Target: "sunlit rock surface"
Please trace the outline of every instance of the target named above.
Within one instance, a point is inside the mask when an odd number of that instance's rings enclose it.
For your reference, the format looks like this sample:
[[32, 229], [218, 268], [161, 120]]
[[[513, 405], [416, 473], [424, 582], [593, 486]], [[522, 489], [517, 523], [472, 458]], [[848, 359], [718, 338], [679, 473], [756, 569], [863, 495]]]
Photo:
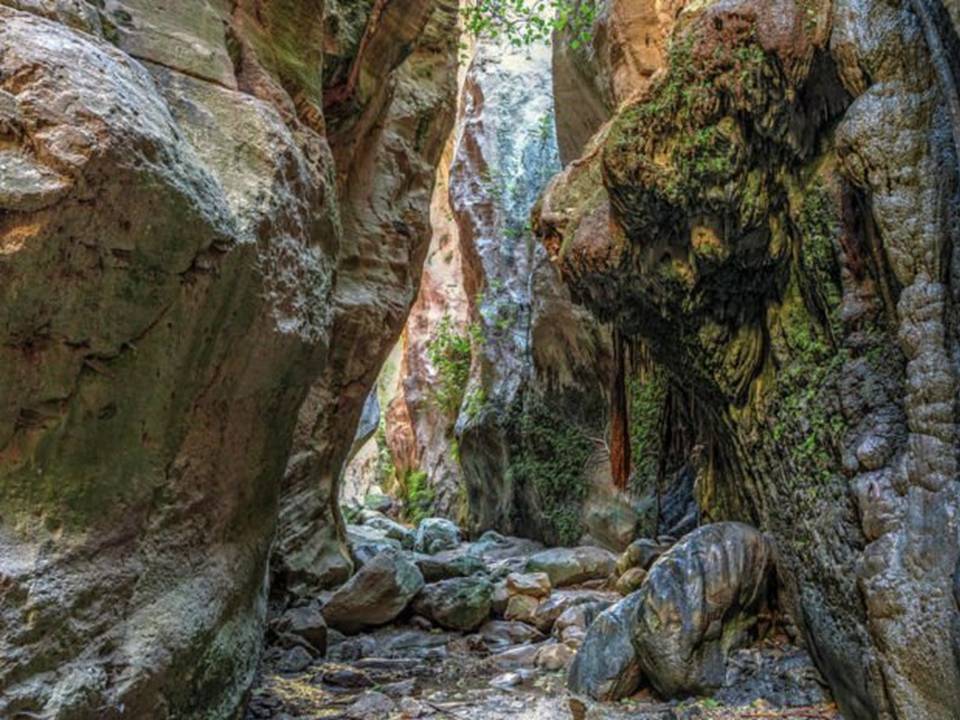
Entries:
[[[452, 123], [456, 59], [455, 7], [425, 0], [384, 16], [338, 57], [364, 82], [323, 75], [323, 54], [335, 46], [314, 3], [4, 0], [0, 5], [0, 628], [0, 715], [60, 718], [234, 717], [257, 664], [264, 611], [267, 555], [277, 518], [278, 494], [303, 396], [313, 388], [290, 473], [310, 486], [299, 509], [337, 539], [335, 518], [305, 501], [336, 496], [324, 474], [347, 453], [379, 356], [393, 342], [414, 292], [424, 249], [434, 168]], [[285, 503], [282, 526], [302, 540], [282, 535], [279, 548], [307, 554], [319, 538]], [[336, 431], [310, 435], [336, 417]]]

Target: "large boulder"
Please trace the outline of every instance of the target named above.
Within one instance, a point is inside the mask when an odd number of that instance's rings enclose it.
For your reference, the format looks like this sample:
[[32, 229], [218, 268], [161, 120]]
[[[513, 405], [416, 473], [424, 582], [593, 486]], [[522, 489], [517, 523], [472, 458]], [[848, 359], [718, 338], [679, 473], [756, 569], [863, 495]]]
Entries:
[[641, 667], [633, 641], [633, 631], [639, 605], [643, 600], [637, 592], [601, 613], [589, 627], [567, 676], [567, 685], [572, 692], [603, 701], [615, 700], [631, 695], [639, 687], [642, 675]]
[[439, 552], [433, 555], [415, 554], [414, 560], [428, 583], [455, 577], [464, 577], [476, 574], [485, 574], [488, 569], [485, 563], [477, 555], [457, 549]]
[[322, 614], [328, 625], [344, 633], [356, 633], [366, 628], [386, 624], [398, 616], [424, 585], [423, 577], [416, 565], [400, 552], [394, 549], [389, 549], [380, 553], [361, 568], [348, 582], [338, 589], [322, 609]]
[[327, 625], [317, 604], [312, 603], [288, 609], [273, 625], [274, 631], [279, 635], [291, 635], [305, 641], [321, 655], [326, 652], [327, 642]]
[[449, 520], [441, 518], [427, 518], [421, 521], [417, 529], [414, 548], [417, 552], [427, 554], [435, 554], [442, 551], [456, 549], [460, 543], [461, 535], [459, 528]]
[[656, 561], [641, 588], [602, 614], [591, 626], [567, 678], [571, 690], [607, 701], [628, 695], [637, 688], [642, 674], [660, 694], [669, 697], [693, 693], [707, 693], [724, 685], [727, 655], [748, 640], [760, 614], [766, 609], [775, 567], [773, 546], [763, 534], [748, 525], [727, 522], [704, 526], [686, 537]]
[[388, 538], [399, 541], [404, 549], [413, 549], [415, 541], [415, 531], [395, 521], [378, 511], [369, 509], [362, 509], [359, 515], [359, 521], [364, 526], [381, 532]]
[[606, 549], [590, 546], [582, 546], [571, 548], [552, 548], [538, 553], [529, 558], [526, 567], [527, 572], [542, 572], [548, 575], [552, 586], [560, 587], [578, 584], [592, 580], [605, 579], [615, 570], [618, 557]]
[[446, 629], [464, 631], [474, 631], [490, 617], [493, 586], [485, 577], [474, 577], [451, 578], [424, 586], [413, 602], [413, 610]]
[[385, 550], [402, 550], [402, 545], [400, 541], [388, 537], [386, 533], [373, 527], [362, 525], [348, 525], [346, 527], [346, 539], [350, 555], [357, 568], [361, 567]]

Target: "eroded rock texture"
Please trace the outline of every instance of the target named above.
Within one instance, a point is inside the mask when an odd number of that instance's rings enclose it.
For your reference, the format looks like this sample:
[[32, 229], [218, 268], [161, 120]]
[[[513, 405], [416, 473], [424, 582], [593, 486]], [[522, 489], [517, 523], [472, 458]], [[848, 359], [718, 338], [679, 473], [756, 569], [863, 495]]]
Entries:
[[[847, 717], [855, 718], [956, 718], [958, 710], [957, 509], [957, 263], [955, 227], [957, 165], [947, 101], [953, 89], [939, 75], [913, 8], [877, 2], [794, 3], [790, 0], [747, 0], [695, 4], [678, 13], [663, 69], [637, 91], [548, 190], [537, 228], [575, 296], [627, 335], [641, 338], [671, 382], [692, 389], [691, 411], [704, 447], [696, 491], [707, 517], [748, 520], [773, 534], [793, 613]], [[956, 35], [940, 3], [922, 2], [919, 8], [933, 14], [949, 67], [955, 68]]]
[[437, 165], [454, 120], [456, 80], [456, 3], [427, 1], [391, 4], [356, 28], [361, 36], [340, 37], [327, 78], [327, 121], [337, 167], [344, 238], [332, 302], [332, 335], [336, 340], [322, 372], [302, 406], [283, 497], [275, 567], [279, 584], [297, 594], [308, 594], [346, 579], [350, 569], [337, 508], [340, 478], [363, 407], [386, 356], [397, 339], [416, 295], [430, 235], [429, 212]]
[[[456, 42], [454, 6], [438, 1], [406, 2], [402, 12], [372, 12], [314, 3], [6, 0], [0, 3], [0, 655], [0, 715], [69, 718], [233, 717], [256, 664], [263, 616], [267, 554], [277, 515], [277, 495], [301, 403], [312, 386], [291, 474], [311, 484], [299, 511], [336, 529], [326, 504], [307, 505], [327, 493], [346, 454], [382, 348], [389, 345], [414, 294], [425, 244], [433, 171], [452, 119]], [[339, 52], [323, 74], [323, 54]]]
[[457, 425], [470, 528], [477, 530], [492, 528], [556, 542], [573, 543], [585, 530], [582, 508], [594, 486], [600, 491], [610, 486], [609, 467], [603, 452], [606, 429], [606, 397], [610, 373], [610, 334], [574, 304], [530, 232], [529, 213], [550, 175], [558, 168], [549, 52], [544, 46], [518, 51], [482, 42], [467, 73], [461, 104], [458, 138], [450, 180], [451, 201], [459, 231], [467, 298], [473, 302], [473, 317], [481, 337]]
[[668, 550], [654, 565], [638, 590], [603, 612], [589, 628], [568, 676], [568, 686], [575, 692], [606, 700], [616, 700], [634, 693], [641, 683], [654, 687], [663, 697], [711, 694], [726, 684], [728, 655], [754, 639], [761, 616], [767, 612], [773, 594], [775, 559], [772, 543], [759, 532], [745, 524], [728, 522], [706, 525], [687, 535], [682, 541]]
[[432, 235], [417, 299], [412, 307], [403, 333], [397, 392], [389, 406], [385, 431], [396, 472], [402, 481], [417, 471], [426, 474], [432, 513], [455, 519], [463, 510], [463, 479], [456, 447], [455, 427], [460, 393], [452, 392], [449, 400], [438, 395], [437, 388], [443, 379], [431, 359], [431, 349], [437, 346], [441, 332], [457, 338], [470, 338], [470, 302], [464, 289], [464, 269], [457, 228], [450, 206], [449, 171], [456, 140], [456, 133], [451, 133], [440, 167], [431, 208]]

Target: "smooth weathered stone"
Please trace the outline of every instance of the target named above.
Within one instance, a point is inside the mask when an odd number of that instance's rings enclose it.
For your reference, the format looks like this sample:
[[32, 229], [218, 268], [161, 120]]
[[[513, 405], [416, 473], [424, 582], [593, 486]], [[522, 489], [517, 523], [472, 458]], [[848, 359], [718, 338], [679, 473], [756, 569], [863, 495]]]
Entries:
[[631, 567], [618, 578], [616, 585], [616, 591], [623, 595], [628, 595], [639, 588], [647, 576], [647, 571], [639, 567]]
[[670, 549], [654, 565], [641, 588], [601, 614], [590, 627], [570, 671], [567, 683], [572, 691], [607, 701], [624, 697], [636, 690], [642, 676], [665, 698], [695, 693], [705, 694], [724, 685], [727, 655], [750, 639], [759, 614], [767, 610], [774, 572], [774, 551], [769, 541], [755, 529], [739, 523], [718, 523], [699, 528]]
[[549, 596], [552, 589], [549, 576], [545, 573], [530, 573], [526, 574], [512, 573], [506, 577], [506, 586], [507, 592], [511, 595], [527, 595], [536, 598], [544, 598]]
[[459, 546], [461, 537], [459, 528], [451, 521], [441, 518], [426, 518], [420, 522], [416, 532], [415, 549], [418, 553], [434, 554], [447, 550], [452, 550]]
[[582, 583], [587, 581], [605, 579], [613, 572], [616, 566], [617, 557], [609, 551], [598, 547], [588, 546], [581, 546], [574, 548], [555, 548], [543, 551], [530, 557], [526, 566], [528, 572], [545, 572], [549, 577], [553, 587], [562, 587]]
[[276, 631], [289, 633], [301, 637], [305, 640], [322, 655], [326, 653], [327, 641], [327, 627], [318, 605], [310, 603], [310, 605], [293, 608], [286, 611], [279, 619]]
[[444, 628], [468, 632], [476, 629], [488, 619], [491, 611], [492, 584], [484, 577], [461, 577], [443, 580], [424, 586], [413, 602], [414, 611], [428, 618]]
[[509, 621], [518, 621], [527, 623], [532, 625], [538, 608], [542, 601], [529, 595], [514, 595], [509, 598], [504, 614], [505, 619]]
[[367, 563], [344, 585], [338, 589], [322, 609], [323, 617], [328, 625], [346, 633], [356, 633], [366, 628], [386, 624], [398, 616], [424, 585], [423, 577], [417, 567], [401, 553], [393, 549], [383, 551]]
[[638, 593], [627, 598], [600, 614], [591, 625], [570, 667], [567, 679], [567, 686], [573, 693], [582, 694], [598, 700], [616, 700], [632, 694], [639, 686], [642, 676], [642, 670], [633, 642], [636, 614], [642, 600]]
[[458, 549], [439, 552], [433, 555], [417, 554], [413, 558], [428, 583], [455, 577], [464, 577], [480, 573], [485, 574], [488, 569], [485, 563], [478, 557], [470, 553]]

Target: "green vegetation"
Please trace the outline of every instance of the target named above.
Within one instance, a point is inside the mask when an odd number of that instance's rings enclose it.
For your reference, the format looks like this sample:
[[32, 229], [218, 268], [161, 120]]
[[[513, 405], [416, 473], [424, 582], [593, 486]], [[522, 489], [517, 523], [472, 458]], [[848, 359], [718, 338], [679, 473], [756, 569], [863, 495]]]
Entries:
[[451, 418], [455, 418], [463, 401], [472, 361], [472, 344], [476, 333], [472, 327], [462, 332], [455, 329], [451, 318], [445, 315], [438, 324], [427, 346], [428, 357], [438, 376], [438, 383], [431, 389], [432, 399], [437, 407]]
[[593, 444], [583, 431], [560, 412], [550, 407], [543, 398], [529, 393], [523, 406], [513, 406], [508, 421], [508, 436], [511, 442], [512, 461], [507, 471], [516, 487], [531, 487], [535, 490], [548, 530], [553, 536], [550, 540], [566, 545], [574, 544], [582, 533], [581, 511], [588, 489], [583, 469], [594, 450]]
[[417, 524], [424, 518], [431, 516], [435, 497], [435, 493], [429, 483], [427, 473], [421, 469], [407, 473], [401, 480], [401, 487], [406, 517], [412, 524]]
[[[732, 46], [718, 45], [707, 58], [693, 53], [697, 34], [692, 30], [669, 47], [667, 71], [645, 99], [623, 112], [615, 122], [608, 139], [609, 156], [622, 158], [625, 173], [639, 172], [639, 185], [649, 188], [645, 197], [633, 199], [637, 214], [656, 223], [661, 215], [674, 215], [670, 208], [688, 208], [692, 202], [720, 209], [727, 194], [721, 190], [743, 175], [749, 152], [742, 135], [739, 110], [753, 107], [764, 107], [766, 78], [770, 71], [770, 63], [753, 35], [748, 33]], [[755, 189], [762, 198], [762, 187]]]
[[396, 478], [397, 474], [395, 465], [392, 454], [386, 439], [386, 420], [385, 413], [381, 413], [380, 419], [375, 437], [378, 452], [376, 470], [375, 472], [378, 486], [386, 488], [391, 486]]
[[803, 196], [797, 222], [799, 233], [796, 268], [779, 311], [779, 328], [790, 359], [777, 373], [777, 395], [772, 432], [774, 441], [785, 445], [797, 477], [807, 478], [801, 491], [811, 503], [815, 500], [819, 488], [828, 484], [838, 471], [842, 438], [846, 428], [845, 421], [836, 403], [825, 402], [825, 398], [836, 394], [828, 389], [834, 387], [849, 353], [834, 340], [841, 334], [840, 306], [842, 294], [836, 243], [840, 231], [837, 207], [826, 188], [815, 181]]
[[661, 422], [667, 391], [666, 379], [662, 370], [656, 367], [645, 377], [635, 375], [628, 378], [627, 385], [629, 408], [629, 430], [633, 468], [631, 490], [638, 495], [655, 490], [662, 442]]
[[542, 42], [549, 42], [554, 31], [568, 33], [571, 38], [570, 43], [574, 49], [591, 41], [593, 29], [598, 13], [598, 7], [595, 0], [477, 0], [462, 9], [466, 31], [477, 38], [504, 39], [516, 48]]

